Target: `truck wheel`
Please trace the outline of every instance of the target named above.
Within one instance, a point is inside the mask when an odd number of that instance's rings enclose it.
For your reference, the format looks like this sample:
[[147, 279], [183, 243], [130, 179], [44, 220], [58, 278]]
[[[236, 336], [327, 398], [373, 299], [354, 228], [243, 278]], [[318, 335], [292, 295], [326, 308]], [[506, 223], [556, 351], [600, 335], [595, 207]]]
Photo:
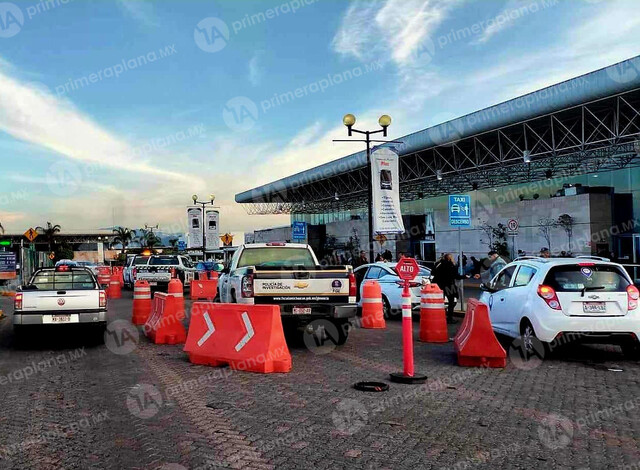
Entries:
[[344, 345], [348, 338], [351, 327], [350, 321], [346, 320], [334, 320], [332, 322], [338, 331], [338, 335], [335, 339], [337, 345]]

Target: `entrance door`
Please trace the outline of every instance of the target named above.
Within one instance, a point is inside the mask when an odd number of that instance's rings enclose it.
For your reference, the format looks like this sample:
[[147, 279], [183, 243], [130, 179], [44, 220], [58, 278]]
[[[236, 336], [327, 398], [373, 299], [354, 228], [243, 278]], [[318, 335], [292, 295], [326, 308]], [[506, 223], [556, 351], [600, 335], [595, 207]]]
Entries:
[[436, 249], [434, 241], [420, 241], [420, 252], [422, 260], [423, 260], [429, 263], [435, 263], [436, 259]]

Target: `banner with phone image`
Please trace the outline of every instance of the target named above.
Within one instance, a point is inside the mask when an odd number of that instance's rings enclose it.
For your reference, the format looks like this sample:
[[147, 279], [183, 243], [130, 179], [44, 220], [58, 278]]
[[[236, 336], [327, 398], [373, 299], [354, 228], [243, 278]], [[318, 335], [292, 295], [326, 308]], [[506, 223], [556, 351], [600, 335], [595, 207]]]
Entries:
[[405, 229], [403, 223], [400, 205], [399, 188], [399, 156], [392, 148], [386, 147], [379, 147], [372, 152], [371, 157], [371, 161], [373, 193], [373, 228], [374, 232], [379, 234], [404, 233]]
[[187, 207], [188, 225], [188, 248], [202, 248], [203, 243], [202, 236], [203, 233], [202, 228], [202, 208], [198, 207]]
[[207, 250], [216, 250], [220, 248], [220, 242], [219, 219], [219, 212], [216, 210], [206, 210], [206, 246]]

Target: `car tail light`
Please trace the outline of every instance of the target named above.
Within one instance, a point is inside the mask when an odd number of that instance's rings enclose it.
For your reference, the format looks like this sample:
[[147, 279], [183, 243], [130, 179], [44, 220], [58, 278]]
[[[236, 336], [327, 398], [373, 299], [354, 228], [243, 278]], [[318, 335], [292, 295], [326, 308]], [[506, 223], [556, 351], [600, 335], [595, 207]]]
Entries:
[[628, 300], [628, 310], [635, 310], [638, 306], [638, 300], [640, 296], [640, 292], [635, 285], [630, 285], [626, 288]]
[[23, 296], [23, 294], [21, 293], [16, 293], [14, 299], [14, 310], [22, 310]]
[[132, 271], [132, 277], [135, 281], [137, 274], [137, 268], [133, 268]]
[[284, 242], [270, 242], [265, 245], [267, 246], [286, 246], [286, 243]]
[[170, 271], [172, 280], [173, 279], [176, 277], [176, 272], [175, 268], [171, 268]]
[[557, 310], [561, 310], [561, 306], [559, 300], [555, 291], [552, 287], [545, 285], [538, 285], [538, 294], [552, 309]]
[[582, 267], [586, 267], [595, 266], [595, 263], [591, 262], [579, 262], [578, 265]]
[[349, 271], [349, 296], [353, 297], [357, 295], [357, 286], [355, 274], [351, 271], [350, 273]]
[[243, 298], [250, 298], [254, 296], [253, 285], [253, 277], [252, 273], [247, 275], [243, 276], [241, 284], [241, 293]]
[[[422, 287], [424, 283], [424, 282], [409, 281], [408, 286], [409, 288]], [[405, 281], [401, 280], [400, 281], [396, 281], [396, 283], [398, 286], [403, 288], [405, 283]]]
[[106, 308], [107, 304], [107, 299], [105, 291], [101, 291], [103, 290], [99, 291], [99, 307], [102, 308]]
[[57, 272], [66, 272], [70, 271], [70, 266], [68, 265], [60, 265], [55, 268], [56, 273]]

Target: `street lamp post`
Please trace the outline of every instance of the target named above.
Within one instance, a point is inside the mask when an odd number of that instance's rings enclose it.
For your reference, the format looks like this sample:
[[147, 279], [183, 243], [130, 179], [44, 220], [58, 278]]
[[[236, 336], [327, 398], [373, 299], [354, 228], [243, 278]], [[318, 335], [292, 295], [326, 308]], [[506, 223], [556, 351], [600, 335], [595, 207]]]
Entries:
[[346, 114], [343, 118], [343, 124], [348, 128], [348, 136], [352, 136], [354, 132], [365, 136], [365, 139], [333, 139], [334, 142], [366, 142], [368, 201], [368, 221], [369, 243], [369, 254], [370, 262], [374, 262], [373, 215], [373, 189], [371, 173], [371, 142], [392, 143], [403, 143], [398, 141], [377, 140], [371, 139], [371, 136], [381, 132], [385, 138], [387, 135], [387, 130], [391, 123], [391, 117], [387, 115], [380, 116], [378, 122], [382, 129], [374, 131], [364, 131], [353, 128], [357, 118], [352, 114]]
[[209, 198], [211, 200], [202, 202], [198, 200], [198, 196], [194, 194], [192, 198], [194, 204], [202, 205], [202, 246], [203, 262], [206, 262], [206, 236], [205, 225], [206, 221], [205, 212], [205, 206], [209, 205], [213, 206], [215, 199], [215, 194], [210, 194]]

